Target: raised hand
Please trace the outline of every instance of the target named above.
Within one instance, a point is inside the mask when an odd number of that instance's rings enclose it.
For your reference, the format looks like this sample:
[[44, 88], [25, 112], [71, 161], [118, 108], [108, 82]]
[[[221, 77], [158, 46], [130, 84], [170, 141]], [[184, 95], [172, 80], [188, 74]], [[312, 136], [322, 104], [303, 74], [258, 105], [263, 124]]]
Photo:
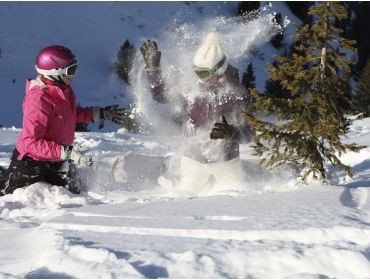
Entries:
[[154, 71], [159, 70], [161, 55], [161, 51], [158, 50], [157, 42], [150, 40], [145, 41], [140, 48], [142, 54], [144, 59], [145, 65], [145, 70], [148, 71]]

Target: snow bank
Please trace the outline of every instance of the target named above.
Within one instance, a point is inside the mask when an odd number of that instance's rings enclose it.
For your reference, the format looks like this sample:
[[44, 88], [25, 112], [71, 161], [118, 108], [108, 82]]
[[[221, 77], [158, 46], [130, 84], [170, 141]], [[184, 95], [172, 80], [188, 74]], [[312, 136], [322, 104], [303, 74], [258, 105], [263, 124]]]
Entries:
[[[124, 175], [150, 176], [143, 163], [149, 158], [165, 158], [177, 143], [170, 144], [170, 137], [163, 138], [146, 135], [133, 135], [125, 133], [78, 133], [77, 142], [90, 147], [90, 152], [96, 160], [103, 163], [100, 173], [95, 169], [81, 169], [85, 177], [90, 179], [89, 191], [80, 195], [73, 195], [63, 188], [42, 183], [35, 184], [0, 198], [0, 277], [9, 278], [329, 278], [366, 278], [370, 277], [369, 264], [369, 247], [370, 201], [368, 192], [369, 168], [365, 158], [370, 155], [365, 149], [359, 155], [365, 162], [360, 161], [355, 165], [356, 175], [353, 179], [344, 181], [339, 173], [341, 186], [332, 186], [315, 183], [307, 186], [295, 184], [295, 173], [289, 170], [282, 169], [271, 172], [259, 167], [249, 145], [241, 145], [241, 161], [246, 172], [243, 185], [232, 186], [227, 184], [208, 189], [197, 195], [177, 190], [176, 184], [165, 187], [158, 185], [157, 180], [149, 180], [144, 184], [139, 184], [137, 189], [128, 189], [124, 182], [112, 182], [108, 180], [109, 172], [114, 160], [127, 151], [133, 151], [143, 156], [132, 156], [128, 162], [134, 168]], [[364, 134], [358, 133], [356, 137], [363, 139]]]
[[38, 267], [37, 261], [41, 258], [45, 251], [51, 250], [54, 247], [56, 238], [57, 238], [55, 233], [48, 231], [43, 231], [38, 229], [31, 220], [24, 221], [20, 226], [15, 223], [5, 222], [0, 219], [1, 228], [0, 249], [0, 260], [0, 276], [4, 278], [24, 278], [24, 275]]
[[176, 166], [169, 170], [171, 179], [166, 178], [166, 175], [159, 177], [157, 182], [162, 189], [163, 195], [170, 193], [175, 194], [179, 197], [201, 197], [222, 195], [235, 196], [239, 196], [255, 194], [260, 194], [266, 192], [272, 192], [291, 191], [300, 187], [297, 183], [295, 173], [288, 168], [281, 169], [273, 171], [269, 171], [259, 165], [257, 160], [252, 159], [242, 160], [237, 159], [232, 161], [216, 163], [204, 165], [183, 156], [180, 162], [175, 163]]
[[258, 251], [247, 251], [230, 248], [226, 253], [212, 254], [200, 254], [193, 251], [188, 251], [184, 253], [172, 254], [168, 256], [170, 262], [167, 266], [171, 278], [280, 278], [347, 278], [368, 277], [370, 272], [367, 259], [360, 253], [346, 251], [326, 248], [308, 248], [301, 253], [293, 248], [289, 249], [279, 248], [277, 247], [272, 250]]
[[13, 195], [6, 195], [0, 198], [0, 218], [9, 219], [20, 217], [31, 217], [46, 218], [55, 215], [61, 208], [80, 207], [90, 203], [86, 197], [74, 195], [72, 194], [65, 188], [44, 183], [35, 183], [25, 188], [21, 188], [14, 191]]
[[76, 238], [67, 239], [54, 231], [31, 227], [17, 228], [8, 228], [2, 224], [0, 246], [1, 250], [0, 277], [5, 278], [40, 278], [44, 279], [63, 278], [142, 278], [142, 275], [130, 264], [124, 259], [119, 259], [114, 252], [103, 248], [97, 248], [89, 247], [90, 244]]
[[46, 251], [44, 253], [38, 261], [39, 268], [29, 273], [28, 274], [28, 278], [40, 278], [41, 274], [51, 279], [53, 274], [60, 275], [58, 278], [101, 278], [105, 279], [118, 278], [122, 279], [131, 278], [143, 278], [141, 274], [129, 263], [124, 259], [118, 259], [115, 253], [103, 248], [94, 248], [77, 239], [67, 240], [61, 237], [56, 239], [55, 244]]

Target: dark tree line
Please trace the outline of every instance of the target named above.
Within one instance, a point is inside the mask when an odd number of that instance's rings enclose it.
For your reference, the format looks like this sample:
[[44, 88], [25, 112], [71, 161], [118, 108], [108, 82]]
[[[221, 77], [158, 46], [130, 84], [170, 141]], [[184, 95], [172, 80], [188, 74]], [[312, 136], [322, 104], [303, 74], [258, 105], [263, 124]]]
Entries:
[[348, 21], [349, 26], [347, 26], [346, 33], [343, 35], [350, 39], [356, 40], [357, 44], [356, 46], [357, 50], [358, 58], [355, 70], [356, 77], [358, 77], [365, 66], [368, 58], [370, 57], [370, 26], [369, 22], [370, 16], [370, 2], [366, 1], [358, 1], [354, 2], [343, 2], [352, 16], [349, 22]]
[[370, 58], [368, 58], [367, 62], [359, 78], [359, 82], [357, 84], [354, 100], [355, 105], [358, 110], [363, 113], [365, 117], [369, 117], [370, 115]]
[[242, 16], [252, 11], [257, 10], [260, 6], [260, 2], [258, 1], [243, 1], [238, 5], [237, 14], [238, 16]]

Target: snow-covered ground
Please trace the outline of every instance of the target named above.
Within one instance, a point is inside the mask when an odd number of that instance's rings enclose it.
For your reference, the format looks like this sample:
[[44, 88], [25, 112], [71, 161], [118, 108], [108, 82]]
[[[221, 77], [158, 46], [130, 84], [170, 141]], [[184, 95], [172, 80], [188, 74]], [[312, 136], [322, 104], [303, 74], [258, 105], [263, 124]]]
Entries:
[[[175, 187], [159, 187], [148, 172], [137, 171], [142, 177], [124, 177], [137, 182], [131, 185], [121, 181], [113, 183], [109, 171], [115, 159], [125, 154], [133, 153], [141, 156], [130, 160], [139, 167], [148, 158], [170, 155], [178, 143], [178, 139], [159, 136], [127, 134], [124, 130], [112, 133], [78, 133], [76, 141], [90, 147], [97, 164], [93, 169], [80, 170], [88, 189], [82, 195], [73, 195], [62, 188], [42, 183], [38, 183], [0, 198], [0, 278], [7, 278], [219, 278], [370, 278], [370, 147], [357, 154], [346, 154], [341, 159], [353, 167], [356, 175], [352, 180], [338, 173], [338, 184], [323, 184], [316, 182], [306, 185], [295, 184], [293, 172], [279, 170], [271, 173], [255, 166], [249, 145], [242, 145], [242, 159], [246, 165], [245, 171], [251, 180], [236, 190], [232, 188], [223, 190], [219, 193], [207, 192], [198, 197], [179, 192]], [[20, 129], [3, 128], [0, 132], [0, 164], [6, 165]], [[361, 144], [370, 144], [370, 119], [355, 121], [347, 141], [354, 141]]]

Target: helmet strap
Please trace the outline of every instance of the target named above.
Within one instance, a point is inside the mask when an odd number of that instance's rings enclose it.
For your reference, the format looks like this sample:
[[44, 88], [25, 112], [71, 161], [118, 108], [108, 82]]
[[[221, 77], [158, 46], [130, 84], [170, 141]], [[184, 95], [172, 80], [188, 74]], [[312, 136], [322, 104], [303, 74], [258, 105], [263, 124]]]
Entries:
[[63, 85], [65, 84], [64, 80], [62, 79], [60, 75], [43, 75], [46, 79], [56, 82]]

